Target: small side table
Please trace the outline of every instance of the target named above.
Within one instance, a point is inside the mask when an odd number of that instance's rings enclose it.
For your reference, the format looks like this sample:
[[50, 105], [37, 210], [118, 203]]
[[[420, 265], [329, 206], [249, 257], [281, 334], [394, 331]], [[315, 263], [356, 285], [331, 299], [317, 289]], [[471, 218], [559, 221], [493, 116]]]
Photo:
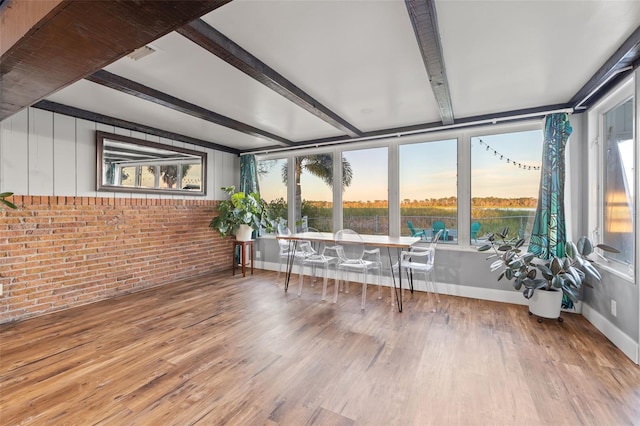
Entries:
[[240, 255], [242, 270], [243, 277], [247, 276], [246, 275], [246, 264], [247, 266], [246, 257], [246, 251], [248, 246], [250, 253], [250, 271], [253, 276], [254, 262], [254, 240], [244, 241], [239, 241], [235, 240], [233, 247], [233, 274], [234, 276], [237, 264], [235, 255], [236, 251], [236, 247], [240, 247], [241, 254]]

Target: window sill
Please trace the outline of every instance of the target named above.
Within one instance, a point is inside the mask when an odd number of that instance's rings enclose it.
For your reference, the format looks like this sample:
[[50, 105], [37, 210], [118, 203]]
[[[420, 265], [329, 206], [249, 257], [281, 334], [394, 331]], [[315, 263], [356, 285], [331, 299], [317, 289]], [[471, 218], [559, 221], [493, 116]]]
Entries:
[[616, 267], [609, 263], [605, 263], [601, 261], [597, 261], [593, 263], [597, 268], [601, 270], [611, 274], [632, 284], [635, 284], [633, 273], [629, 274], [628, 272], [623, 271], [623, 269], [628, 270], [628, 267]]

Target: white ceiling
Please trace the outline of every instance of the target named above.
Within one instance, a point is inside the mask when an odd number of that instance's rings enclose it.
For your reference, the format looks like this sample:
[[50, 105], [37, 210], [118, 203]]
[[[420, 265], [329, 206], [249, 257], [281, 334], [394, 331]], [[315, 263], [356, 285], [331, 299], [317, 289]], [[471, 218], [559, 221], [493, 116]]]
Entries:
[[[303, 1], [235, 0], [201, 18], [362, 132], [369, 132], [439, 122], [441, 118], [404, 1], [400, 0], [339, 1], [313, 0]], [[640, 0], [473, 1], [439, 0], [436, 5], [442, 48], [455, 119], [566, 103], [578, 92], [640, 24]], [[138, 61], [125, 57], [106, 67], [107, 71], [294, 142], [347, 136], [342, 132], [177, 33], [172, 32], [150, 44], [158, 51]], [[277, 145], [273, 140], [245, 134], [82, 79], [50, 96], [47, 100], [246, 151]]]
[[455, 116], [459, 118], [497, 112], [564, 103], [570, 100], [589, 79], [633, 32], [640, 24], [640, 1], [618, 1], [561, 0], [557, 1], [442, 1], [437, 3], [443, 47]]

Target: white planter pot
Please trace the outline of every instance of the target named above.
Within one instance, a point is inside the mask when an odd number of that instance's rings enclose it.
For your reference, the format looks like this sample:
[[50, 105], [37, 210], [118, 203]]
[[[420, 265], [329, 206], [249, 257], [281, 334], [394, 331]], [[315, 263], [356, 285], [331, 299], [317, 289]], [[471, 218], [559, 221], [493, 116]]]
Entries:
[[251, 238], [253, 230], [254, 229], [250, 226], [245, 224], [242, 224], [236, 232], [235, 234], [236, 238], [236, 240], [241, 241], [249, 241], [253, 238]]
[[541, 290], [539, 289], [534, 292], [533, 296], [529, 300], [529, 312], [538, 317], [540, 322], [542, 318], [556, 319], [560, 317], [562, 298], [563, 294], [561, 290]]

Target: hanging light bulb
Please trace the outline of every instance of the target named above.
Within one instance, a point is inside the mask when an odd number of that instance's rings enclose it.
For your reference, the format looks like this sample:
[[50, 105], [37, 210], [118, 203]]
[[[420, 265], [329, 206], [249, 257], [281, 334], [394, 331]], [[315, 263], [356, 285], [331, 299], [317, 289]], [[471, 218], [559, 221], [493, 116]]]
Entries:
[[493, 151], [495, 157], [499, 156], [499, 160], [506, 160], [508, 165], [509, 164], [513, 163], [514, 166], [518, 166], [518, 168], [525, 170], [541, 170], [541, 166], [531, 166], [506, 157], [493, 148], [481, 139], [477, 138], [480, 144], [485, 146], [486, 151]]

